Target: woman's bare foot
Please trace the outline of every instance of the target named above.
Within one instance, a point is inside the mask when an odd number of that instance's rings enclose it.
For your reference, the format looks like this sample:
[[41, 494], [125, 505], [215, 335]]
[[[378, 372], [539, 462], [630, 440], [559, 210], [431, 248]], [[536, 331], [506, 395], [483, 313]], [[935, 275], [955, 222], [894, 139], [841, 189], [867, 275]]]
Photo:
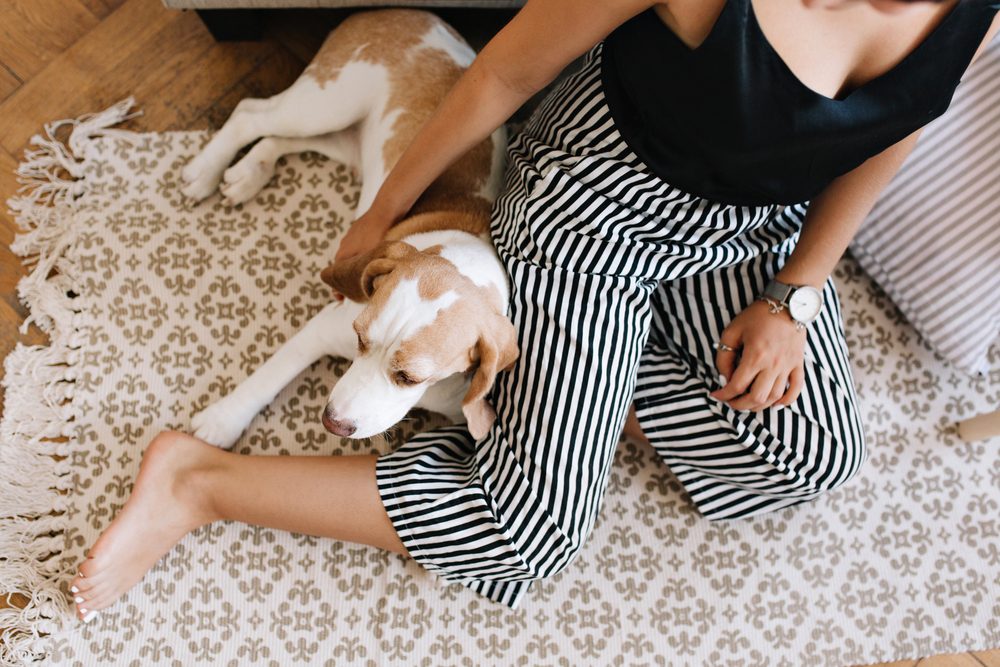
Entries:
[[114, 520], [93, 545], [70, 586], [81, 619], [91, 620], [91, 613], [109, 606], [141, 580], [148, 570], [183, 537], [191, 531], [216, 519], [199, 480], [199, 473], [211, 468], [213, 460], [225, 453], [197, 439], [182, 433], [167, 431], [155, 437], [144, 454], [131, 496]]

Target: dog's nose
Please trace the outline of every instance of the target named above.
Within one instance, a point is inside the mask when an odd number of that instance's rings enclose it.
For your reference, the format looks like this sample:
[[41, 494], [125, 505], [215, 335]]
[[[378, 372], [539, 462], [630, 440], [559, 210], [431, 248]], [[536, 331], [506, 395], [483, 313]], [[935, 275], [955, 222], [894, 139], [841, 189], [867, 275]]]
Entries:
[[343, 420], [337, 419], [335, 413], [328, 406], [324, 411], [322, 415], [322, 422], [325, 428], [330, 432], [338, 436], [347, 437], [354, 433], [356, 429], [356, 424], [348, 420]]

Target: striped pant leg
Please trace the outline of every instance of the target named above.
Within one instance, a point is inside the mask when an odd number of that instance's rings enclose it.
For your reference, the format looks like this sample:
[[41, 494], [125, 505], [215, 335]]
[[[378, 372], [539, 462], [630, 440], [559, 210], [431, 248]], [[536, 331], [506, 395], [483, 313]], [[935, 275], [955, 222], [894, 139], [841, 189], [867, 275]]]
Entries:
[[856, 473], [866, 457], [866, 445], [845, 341], [839, 301], [832, 279], [828, 279], [823, 289], [824, 307], [820, 317], [809, 325], [804, 362], [805, 386], [795, 402], [787, 407], [770, 407], [759, 411], [737, 410], [706, 395], [719, 387], [714, 346], [728, 322], [747, 306], [780, 269], [793, 245], [789, 243], [743, 262], [698, 275], [663, 282], [653, 295], [651, 333], [638, 371], [635, 404], [640, 425], [661, 457], [682, 483], [701, 513], [712, 520], [751, 516], [803, 502], [846, 482]]

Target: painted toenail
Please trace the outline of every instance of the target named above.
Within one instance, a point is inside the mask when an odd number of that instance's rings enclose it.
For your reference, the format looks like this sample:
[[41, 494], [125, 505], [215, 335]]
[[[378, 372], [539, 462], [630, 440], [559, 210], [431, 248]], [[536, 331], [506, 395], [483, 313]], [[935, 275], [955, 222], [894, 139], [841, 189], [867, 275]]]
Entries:
[[88, 613], [82, 619], [84, 623], [88, 623], [96, 616], [98, 612], [96, 610]]
[[84, 602], [84, 598], [79, 596], [77, 596], [74, 598], [74, 602], [79, 603], [77, 604]]
[[78, 593], [79, 591], [78, 587], [77, 586], [73, 586], [70, 588], [70, 592], [74, 593]]

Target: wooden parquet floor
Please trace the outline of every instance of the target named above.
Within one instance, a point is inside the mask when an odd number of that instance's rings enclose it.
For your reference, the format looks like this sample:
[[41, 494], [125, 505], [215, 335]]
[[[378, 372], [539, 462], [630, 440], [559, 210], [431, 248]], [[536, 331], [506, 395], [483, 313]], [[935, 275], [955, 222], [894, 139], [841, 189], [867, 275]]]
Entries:
[[[158, 0], [3, 0], [0, 4], [0, 203], [6, 200], [18, 187], [12, 172], [32, 135], [39, 132], [45, 122], [99, 110], [132, 94], [144, 113], [124, 126], [141, 132], [219, 128], [241, 98], [269, 96], [286, 88], [301, 72], [331, 27], [346, 15], [345, 11], [310, 10], [267, 13], [264, 38], [256, 42], [216, 43], [194, 13], [166, 10]], [[18, 330], [27, 313], [16, 297], [15, 284], [25, 272], [18, 258], [8, 249], [17, 229], [5, 206], [0, 206], [0, 359], [18, 343], [43, 345], [47, 338], [33, 326], [23, 335]], [[511, 14], [482, 10], [441, 12], [478, 48]], [[1000, 667], [1000, 650], [892, 662], [891, 667]], [[14, 599], [0, 604], [24, 605], [24, 600]]]

